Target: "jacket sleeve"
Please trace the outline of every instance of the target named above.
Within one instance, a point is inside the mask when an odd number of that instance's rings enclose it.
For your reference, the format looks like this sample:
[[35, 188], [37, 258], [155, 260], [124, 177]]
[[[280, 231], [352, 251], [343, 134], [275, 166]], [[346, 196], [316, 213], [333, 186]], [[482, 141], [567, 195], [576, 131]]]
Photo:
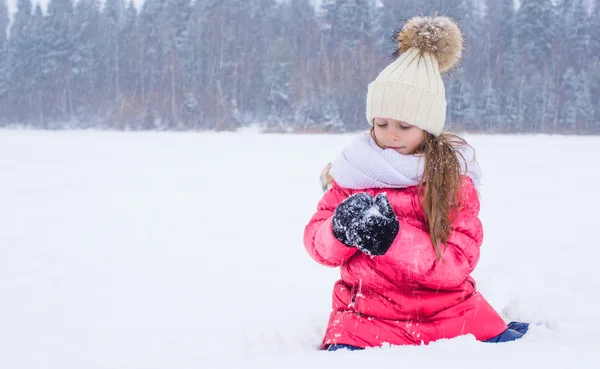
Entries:
[[357, 248], [347, 246], [337, 240], [333, 234], [332, 225], [332, 219], [335, 209], [342, 201], [348, 197], [341, 187], [334, 182], [332, 188], [326, 192], [317, 205], [317, 211], [311, 218], [304, 231], [304, 245], [310, 256], [315, 260], [321, 264], [332, 267], [340, 266], [357, 252]]
[[382, 256], [380, 262], [393, 265], [397, 270], [425, 287], [433, 289], [451, 289], [463, 283], [475, 268], [480, 256], [480, 248], [483, 238], [483, 227], [478, 217], [480, 206], [477, 192], [470, 179], [465, 179], [463, 185], [463, 206], [456, 218], [451, 228], [451, 234], [446, 244], [440, 245], [443, 257], [438, 260], [430, 238], [427, 231], [400, 220], [400, 231], [390, 249], [386, 254]]

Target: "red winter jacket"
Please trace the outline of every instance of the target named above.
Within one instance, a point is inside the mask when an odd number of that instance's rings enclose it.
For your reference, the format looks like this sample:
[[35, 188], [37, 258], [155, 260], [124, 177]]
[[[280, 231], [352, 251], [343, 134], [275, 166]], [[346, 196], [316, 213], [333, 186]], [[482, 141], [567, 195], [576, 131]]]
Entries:
[[[319, 203], [317, 211], [305, 228], [304, 243], [308, 252], [317, 262], [330, 267], [341, 267], [341, 279], [333, 286], [333, 308], [323, 342], [323, 348], [331, 344], [345, 344], [365, 348], [386, 344], [399, 345], [425, 344], [439, 339], [471, 334], [481, 341], [497, 336], [508, 327], [498, 314], [476, 290], [474, 281], [470, 276], [478, 261], [483, 235], [482, 225], [478, 217], [480, 205], [477, 192], [470, 178], [464, 177], [462, 189], [464, 200], [462, 209], [453, 223], [452, 230], [444, 252], [442, 261], [438, 261], [427, 230], [417, 188], [352, 190], [341, 187], [335, 182]], [[332, 218], [335, 209], [344, 199], [357, 192], [366, 192], [374, 196], [385, 191], [399, 221], [400, 230], [389, 250], [384, 255], [371, 257], [364, 254], [356, 248], [346, 246], [335, 238], [332, 231]]]

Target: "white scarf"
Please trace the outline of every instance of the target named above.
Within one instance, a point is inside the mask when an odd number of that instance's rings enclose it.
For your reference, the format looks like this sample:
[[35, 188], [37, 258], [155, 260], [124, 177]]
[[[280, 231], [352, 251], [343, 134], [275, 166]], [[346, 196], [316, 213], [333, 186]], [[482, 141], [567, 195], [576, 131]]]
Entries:
[[[346, 188], [355, 189], [382, 188], [403, 188], [418, 185], [421, 181], [424, 169], [424, 157], [416, 155], [403, 155], [392, 149], [381, 149], [370, 136], [369, 132], [365, 132], [352, 141], [331, 164], [330, 174], [339, 185]], [[460, 161], [463, 173], [472, 178], [476, 186], [480, 184], [481, 171], [474, 159], [474, 151], [468, 146], [462, 146], [458, 149], [465, 159], [467, 167], [465, 171], [465, 164], [462, 159]]]

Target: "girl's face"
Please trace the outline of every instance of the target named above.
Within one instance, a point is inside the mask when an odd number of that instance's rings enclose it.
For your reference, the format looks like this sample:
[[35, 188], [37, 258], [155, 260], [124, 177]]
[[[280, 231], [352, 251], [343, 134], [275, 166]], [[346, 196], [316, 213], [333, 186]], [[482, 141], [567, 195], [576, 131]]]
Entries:
[[377, 144], [383, 149], [392, 148], [401, 154], [408, 155], [413, 154], [421, 145], [425, 139], [425, 132], [419, 128], [411, 125], [405, 122], [387, 118], [374, 118], [373, 126], [374, 138]]

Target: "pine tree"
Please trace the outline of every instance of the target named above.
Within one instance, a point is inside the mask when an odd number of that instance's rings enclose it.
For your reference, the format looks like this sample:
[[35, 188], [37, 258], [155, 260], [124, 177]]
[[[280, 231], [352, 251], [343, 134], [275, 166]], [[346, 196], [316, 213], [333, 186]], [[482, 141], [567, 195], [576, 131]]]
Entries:
[[32, 74], [30, 76], [33, 82], [33, 88], [30, 97], [30, 106], [31, 110], [29, 116], [33, 121], [33, 125], [40, 128], [46, 128], [47, 124], [46, 114], [53, 102], [52, 97], [47, 91], [52, 81], [45, 73], [47, 52], [44, 40], [45, 34], [45, 19], [39, 2], [35, 8], [34, 13], [31, 19], [31, 38], [32, 50], [35, 50], [31, 54], [30, 62]]
[[485, 33], [487, 47], [486, 51], [487, 60], [483, 62], [493, 70], [492, 75], [494, 86], [502, 83], [505, 76], [505, 72], [503, 66], [503, 59], [509, 51], [515, 32], [515, 21], [516, 13], [513, 0], [486, 0], [487, 11], [483, 21], [485, 25]]
[[7, 34], [9, 22], [8, 8], [5, 0], [0, 0], [0, 52], [5, 49], [7, 40]]
[[553, 44], [556, 38], [557, 16], [552, 0], [524, 0], [518, 13], [517, 18], [516, 36], [519, 41], [519, 52], [522, 57], [519, 62], [522, 66], [522, 71], [526, 86], [523, 91], [522, 108], [524, 123], [531, 126], [530, 130], [546, 132], [549, 126], [553, 126], [556, 120], [557, 104], [552, 104], [553, 98], [553, 93], [556, 89], [558, 79], [553, 73], [555, 62], [553, 56]]
[[248, 15], [243, 19], [248, 28], [248, 34], [238, 31], [244, 38], [245, 50], [241, 64], [245, 66], [241, 69], [241, 73], [239, 77], [241, 82], [236, 100], [239, 111], [249, 111], [254, 113], [250, 119], [244, 119], [243, 114], [237, 113], [237, 120], [244, 124], [251, 120], [261, 120], [270, 113], [265, 102], [269, 93], [265, 85], [264, 67], [271, 42], [277, 39], [276, 26], [277, 2], [273, 0], [253, 0], [248, 2]]
[[197, 50], [210, 50], [201, 65], [202, 75], [206, 80], [204, 88], [208, 97], [202, 107], [205, 121], [209, 122], [207, 126], [222, 130], [234, 129], [247, 119], [252, 119], [260, 115], [266, 115], [265, 103], [267, 94], [264, 81], [264, 61], [269, 45], [276, 37], [274, 33], [273, 18], [276, 2], [272, 0], [228, 0], [217, 2], [210, 0], [196, 2], [195, 15], [199, 7], [204, 10], [200, 30], [195, 24], [193, 32], [202, 34], [201, 40], [196, 45]]
[[145, 0], [139, 14], [139, 26], [138, 31], [140, 35], [140, 71], [141, 93], [142, 103], [147, 109], [143, 127], [147, 129], [164, 128], [162, 124], [162, 119], [164, 103], [163, 92], [162, 79], [164, 75], [163, 71], [164, 61], [164, 51], [165, 45], [161, 42], [160, 31], [164, 24], [164, 1], [160, 0]]
[[342, 44], [349, 49], [353, 49], [360, 40], [371, 37], [372, 20], [374, 7], [372, 1], [368, 0], [325, 0], [322, 5], [324, 21], [329, 25], [328, 38], [331, 45]]
[[577, 72], [574, 67], [569, 67], [566, 72], [564, 78], [564, 89], [565, 99], [563, 108], [561, 112], [560, 120], [562, 125], [571, 132], [581, 132], [584, 130], [589, 129], [592, 122], [594, 110], [592, 105], [588, 86], [588, 82], [585, 73], [582, 71]]
[[294, 113], [293, 124], [296, 129], [305, 129], [307, 125], [316, 123], [310, 122], [311, 118], [303, 115], [305, 111], [318, 110], [317, 106], [309, 107], [310, 104], [319, 104], [323, 103], [317, 99], [320, 83], [324, 74], [323, 64], [319, 62], [321, 54], [320, 43], [321, 37], [318, 20], [315, 10], [308, 0], [293, 0], [288, 3], [280, 3], [279, 8], [280, 12], [277, 33], [278, 37], [289, 41], [290, 54], [285, 56], [286, 60], [291, 61], [293, 66], [287, 63], [291, 70], [289, 89], [291, 109]]
[[[460, 26], [465, 38], [465, 48], [461, 65], [472, 75], [485, 75], [487, 71], [484, 69], [488, 67], [485, 56], [487, 52], [488, 45], [484, 35], [483, 15], [477, 4], [474, 0], [457, 0], [452, 7], [447, 10], [447, 15], [453, 18]], [[485, 84], [481, 85], [476, 88], [484, 88]], [[481, 81], [481, 78], [477, 78], [476, 81]]]
[[267, 99], [269, 107], [269, 122], [274, 128], [278, 127], [289, 126], [292, 121], [292, 107], [291, 86], [290, 82], [295, 66], [291, 46], [286, 38], [280, 37], [272, 43], [266, 58], [265, 69], [264, 73], [265, 77], [265, 83], [269, 92]]
[[[581, 88], [589, 92], [586, 84], [585, 88], [580, 86], [579, 76], [589, 67], [590, 54], [589, 49], [591, 38], [591, 19], [582, 0], [561, 1], [558, 9], [561, 15], [560, 21], [557, 26], [557, 40], [554, 49], [558, 51], [554, 68], [556, 84], [562, 86], [562, 91], [558, 90], [556, 94], [557, 100], [559, 96], [562, 101], [558, 101], [559, 109], [567, 110], [565, 112], [559, 111], [559, 116], [556, 120], [556, 126], [565, 124], [569, 129], [573, 130], [574, 124], [570, 119], [579, 120], [577, 116], [573, 117], [570, 110], [576, 108], [578, 99], [575, 95], [582, 96]], [[581, 127], [580, 121], [577, 125]]]
[[394, 32], [403, 26], [404, 22], [408, 19], [421, 14], [415, 2], [411, 0], [381, 0], [382, 6], [378, 8], [376, 17], [380, 22], [379, 32], [376, 33], [380, 50], [385, 54], [391, 55], [395, 49], [394, 45], [390, 45], [390, 40]]
[[333, 95], [337, 93], [330, 90], [320, 90], [319, 95], [312, 100], [304, 100], [297, 103], [294, 110], [295, 117], [294, 119], [297, 123], [295, 128], [300, 130], [309, 129], [321, 129], [326, 131], [337, 132], [347, 129], [341, 117], [342, 115]]
[[168, 0], [166, 6], [166, 13], [165, 28], [162, 30], [166, 53], [165, 58], [168, 64], [169, 83], [168, 86], [170, 107], [169, 114], [172, 125], [180, 129], [182, 128], [180, 118], [181, 102], [178, 102], [178, 92], [184, 84], [182, 81], [184, 79], [182, 67], [190, 57], [186, 43], [189, 39], [190, 26], [189, 22], [192, 10], [191, 4], [189, 0]]
[[329, 104], [336, 104], [346, 130], [352, 130], [364, 127], [364, 98], [366, 87], [373, 77], [372, 72], [368, 67], [373, 65], [377, 51], [377, 44], [372, 33], [372, 20], [376, 13], [376, 2], [369, 0], [330, 0], [323, 3], [322, 7], [323, 11], [322, 19], [328, 27], [324, 33], [325, 40], [324, 44], [327, 48], [322, 54], [325, 60], [323, 82], [328, 85], [322, 89], [331, 92], [335, 100]]
[[512, 0], [486, 0], [487, 11], [484, 17], [486, 45], [484, 59], [480, 61], [489, 70], [487, 77], [493, 91], [497, 95], [496, 99], [500, 107], [498, 124], [501, 131], [514, 131], [518, 120], [518, 108], [517, 104], [518, 98], [518, 69], [516, 68], [518, 64], [515, 35], [516, 19], [516, 11]]
[[576, 102], [577, 96], [577, 74], [573, 68], [568, 68], [565, 74], [564, 79], [564, 90], [565, 98], [564, 105], [561, 111], [560, 120], [564, 126], [569, 128], [573, 130], [577, 122], [577, 106]]
[[574, 66], [579, 69], [584, 68], [588, 62], [589, 54], [589, 48], [592, 37], [591, 20], [583, 0], [563, 0], [563, 8], [560, 12], [564, 21], [559, 27], [557, 35], [564, 40], [566, 47], [562, 50], [566, 53], [562, 56], [569, 60], [569, 64]]
[[72, 83], [73, 75], [72, 59], [74, 54], [75, 48], [73, 40], [73, 5], [72, 0], [49, 0], [48, 5], [44, 33], [45, 34], [44, 41], [47, 52], [46, 59], [46, 68], [45, 72], [52, 82], [52, 86], [49, 92], [55, 99], [54, 106], [58, 108], [53, 110], [51, 113], [53, 117], [59, 120], [67, 120], [72, 121], [74, 112]]
[[537, 65], [552, 58], [552, 47], [556, 29], [556, 20], [552, 0], [523, 0], [517, 15], [517, 26], [516, 30], [518, 38], [521, 40], [521, 47], [527, 54], [528, 60], [534, 69], [533, 64]]
[[[600, 0], [595, 0], [595, 3], [591, 13], [590, 22], [590, 28], [597, 30], [600, 26]], [[590, 52], [592, 60], [590, 61], [593, 63], [599, 59], [600, 59], [600, 38], [596, 37], [592, 37], [590, 41]]]
[[545, 89], [547, 85], [542, 73], [536, 73], [527, 79], [527, 83], [523, 88], [523, 104], [521, 110], [521, 127], [518, 131], [531, 132], [538, 132], [547, 133], [544, 123], [545, 115], [545, 105], [547, 102], [547, 90]]
[[[5, 107], [8, 89], [8, 66], [7, 43], [7, 30], [9, 22], [8, 12], [8, 8], [6, 4], [6, 0], [0, 0], [0, 110], [5, 110]], [[0, 116], [0, 126], [2, 123], [2, 116]]]
[[[600, 38], [596, 37], [592, 37], [590, 41], [590, 58], [589, 63], [590, 89], [591, 101], [600, 101]], [[595, 30], [600, 29], [600, 0], [595, 0], [594, 6], [592, 10], [592, 15], [590, 21], [590, 27]], [[594, 104], [594, 116], [592, 119], [592, 126], [591, 130], [596, 133], [600, 133], [600, 104]]]
[[594, 104], [592, 103], [588, 80], [586, 72], [580, 69], [577, 80], [577, 100], [576, 100], [578, 111], [578, 122], [580, 125], [578, 132], [589, 132], [591, 124], [593, 123], [594, 115]]
[[143, 68], [142, 72], [144, 76], [142, 87], [143, 92], [142, 97], [145, 101], [153, 92], [157, 71], [160, 65], [160, 59], [163, 54], [162, 49], [163, 45], [160, 42], [160, 28], [164, 23], [164, 2], [160, 0], [149, 0], [144, 2], [139, 14], [139, 25], [138, 29], [142, 42], [142, 47], [141, 54], [143, 62]]
[[191, 12], [186, 32], [186, 38], [183, 42], [186, 46], [186, 52], [184, 57], [181, 61], [181, 69], [182, 79], [180, 85], [183, 95], [182, 120], [189, 129], [197, 129], [201, 128], [203, 123], [202, 119], [204, 108], [203, 103], [211, 98], [206, 98], [201, 101], [198, 96], [206, 95], [205, 88], [207, 81], [207, 68], [209, 56], [206, 50], [203, 46], [206, 42], [204, 39], [204, 32], [206, 12], [204, 8], [206, 2], [202, 0], [196, 0], [189, 11]]
[[523, 96], [524, 75], [522, 75], [519, 60], [518, 40], [513, 33], [505, 52], [498, 64], [500, 70], [502, 70], [502, 74], [497, 81], [500, 104], [503, 108], [501, 113], [503, 124], [508, 132], [513, 132], [517, 131], [521, 124], [521, 111]]
[[446, 83], [447, 87], [447, 110], [448, 117], [447, 122], [451, 124], [448, 126], [457, 126], [463, 128], [468, 128], [476, 121], [477, 109], [477, 103], [475, 99], [475, 94], [473, 85], [468, 79], [463, 71], [459, 71]]
[[489, 76], [486, 78], [487, 86], [482, 92], [480, 102], [481, 104], [478, 115], [481, 119], [476, 124], [480, 128], [490, 132], [502, 132], [507, 130], [507, 127], [503, 124], [504, 122], [502, 118], [499, 100], [499, 94], [492, 85], [492, 80]]
[[9, 104], [7, 112], [9, 119], [25, 123], [28, 118], [28, 113], [30, 109], [29, 102], [29, 97], [34, 81], [32, 77], [33, 69], [30, 63], [32, 56], [35, 51], [31, 36], [31, 17], [32, 5], [30, 0], [19, 0], [17, 3], [17, 10], [14, 16], [14, 21], [10, 30], [10, 38], [8, 42], [7, 55], [7, 80], [8, 100]]
[[107, 0], [102, 10], [101, 32], [102, 36], [100, 45], [102, 66], [99, 72], [102, 77], [100, 81], [105, 84], [104, 89], [105, 94], [116, 104], [121, 100], [122, 96], [121, 86], [122, 82], [121, 68], [122, 58], [121, 54], [125, 51], [121, 47], [120, 37], [122, 36], [122, 31], [124, 20], [125, 5], [123, 0]]
[[318, 65], [319, 42], [320, 38], [319, 25], [317, 17], [314, 9], [308, 0], [292, 0], [288, 3], [281, 3], [279, 6], [280, 13], [277, 18], [279, 18], [278, 24], [279, 28], [275, 30], [277, 36], [286, 38], [290, 45], [292, 55], [298, 55], [294, 59], [296, 75], [297, 79], [293, 82], [303, 84], [299, 87], [300, 93], [299, 100], [305, 97], [313, 91], [308, 85], [313, 83], [312, 80], [317, 79], [320, 72], [315, 70]]
[[96, 123], [94, 117], [96, 110], [97, 94], [98, 92], [96, 75], [98, 70], [98, 63], [100, 59], [98, 54], [100, 37], [99, 38], [100, 20], [100, 8], [97, 0], [79, 0], [76, 4], [74, 10], [73, 23], [72, 27], [73, 31], [72, 37], [73, 41], [73, 54], [71, 58], [71, 65], [73, 73], [73, 97], [75, 113], [81, 118], [79, 121], [80, 126], [86, 128]]
[[119, 123], [120, 128], [126, 130], [138, 128], [138, 119], [142, 114], [143, 110], [140, 97], [141, 93], [140, 72], [140, 34], [138, 31], [138, 14], [134, 2], [130, 1], [125, 13], [118, 40], [119, 41], [118, 52], [121, 63], [119, 67], [119, 74], [120, 78], [119, 87], [122, 97], [119, 102], [118, 110], [118, 114], [115, 118]]
[[[187, 101], [197, 101], [198, 105], [186, 115], [195, 122], [195, 127], [209, 129], [214, 129], [217, 122], [221, 120], [227, 120], [226, 116], [231, 116], [227, 98], [224, 98], [220, 75], [224, 68], [229, 68], [229, 60], [225, 58], [222, 48], [226, 46], [223, 40], [223, 30], [227, 19], [217, 0], [195, 0], [189, 31], [189, 39], [188, 44], [191, 48], [188, 59], [185, 65], [187, 90], [191, 92], [187, 94]], [[190, 113], [195, 111], [195, 117]], [[195, 104], [186, 104], [187, 107]]]

